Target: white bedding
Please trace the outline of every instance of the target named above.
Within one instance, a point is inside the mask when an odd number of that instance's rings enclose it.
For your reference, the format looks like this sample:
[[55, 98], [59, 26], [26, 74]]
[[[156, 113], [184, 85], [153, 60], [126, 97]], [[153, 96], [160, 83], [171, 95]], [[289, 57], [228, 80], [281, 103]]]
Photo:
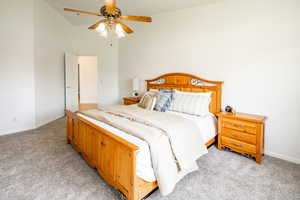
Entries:
[[[136, 165], [137, 172], [137, 176], [148, 182], [152, 182], [156, 180], [152, 166], [151, 160], [151, 156], [148, 144], [144, 141], [138, 138], [128, 134], [107, 124], [91, 118], [81, 114], [77, 114], [81, 117], [93, 123], [98, 126], [99, 126], [124, 139], [134, 144], [139, 147], [137, 155], [137, 167]], [[211, 114], [205, 117], [201, 117], [192, 115], [168, 111], [170, 113], [181, 116], [187, 119], [189, 119], [196, 123], [199, 130], [199, 134], [204, 133], [203, 138], [206, 144], [211, 139], [216, 136], [216, 120], [215, 115]]]

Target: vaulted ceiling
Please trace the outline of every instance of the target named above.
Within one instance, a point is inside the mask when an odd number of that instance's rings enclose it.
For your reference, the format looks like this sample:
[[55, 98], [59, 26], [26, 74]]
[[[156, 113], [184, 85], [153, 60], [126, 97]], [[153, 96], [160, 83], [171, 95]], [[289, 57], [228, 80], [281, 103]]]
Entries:
[[[185, 8], [188, 8], [204, 4], [215, 2], [221, 0], [117, 0], [117, 5], [122, 11], [123, 15], [133, 15], [150, 16], [161, 13], [166, 12], [172, 11]], [[103, 5], [104, 0], [46, 0], [49, 4], [60, 12], [71, 24], [76, 25], [84, 25], [91, 24], [97, 20], [97, 16], [89, 16], [83, 15], [77, 16], [73, 13], [67, 13], [63, 11], [64, 7], [84, 10], [88, 11], [99, 12], [99, 10]]]

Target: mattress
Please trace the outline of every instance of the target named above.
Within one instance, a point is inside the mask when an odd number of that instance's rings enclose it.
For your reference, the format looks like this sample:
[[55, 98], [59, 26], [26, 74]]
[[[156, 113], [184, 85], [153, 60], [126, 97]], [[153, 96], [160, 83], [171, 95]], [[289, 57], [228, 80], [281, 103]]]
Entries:
[[[139, 147], [139, 149], [137, 152], [137, 156], [136, 160], [137, 164], [136, 168], [137, 172], [136, 171], [137, 176], [144, 180], [148, 182], [152, 182], [156, 180], [152, 166], [151, 156], [148, 144], [144, 141], [134, 136], [128, 134], [107, 124], [78, 113], [77, 115], [87, 120], [100, 127], [101, 127], [115, 135], [120, 137], [125, 140]], [[199, 130], [199, 134], [202, 134], [203, 138], [206, 144], [210, 140], [216, 136], [216, 126], [217, 120], [213, 114], [207, 115], [206, 117], [202, 117], [186, 114], [175, 112], [168, 111], [168, 113], [173, 113], [171, 114], [179, 115], [196, 123]]]

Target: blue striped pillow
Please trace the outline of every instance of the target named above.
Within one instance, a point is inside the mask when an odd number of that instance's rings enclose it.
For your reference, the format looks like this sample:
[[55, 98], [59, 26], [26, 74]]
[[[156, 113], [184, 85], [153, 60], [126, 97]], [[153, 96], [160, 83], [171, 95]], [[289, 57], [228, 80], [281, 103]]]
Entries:
[[161, 112], [166, 112], [170, 106], [173, 99], [173, 97], [174, 91], [172, 90], [166, 90], [162, 88], [160, 89], [159, 90], [159, 97], [154, 108], [154, 110]]

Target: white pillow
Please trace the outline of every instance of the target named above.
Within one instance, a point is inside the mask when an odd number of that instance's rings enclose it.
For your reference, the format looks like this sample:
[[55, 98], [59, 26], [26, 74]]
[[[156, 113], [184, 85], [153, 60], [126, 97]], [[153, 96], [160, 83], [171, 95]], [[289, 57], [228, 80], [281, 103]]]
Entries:
[[175, 93], [180, 94], [186, 95], [201, 96], [211, 97], [211, 92], [182, 92], [184, 91], [175, 90]]
[[192, 115], [205, 116], [209, 114], [209, 107], [211, 100], [211, 92], [202, 92], [198, 93], [184, 92], [178, 91], [176, 90], [174, 94], [174, 99], [171, 104], [169, 110], [179, 112], [190, 114]]

